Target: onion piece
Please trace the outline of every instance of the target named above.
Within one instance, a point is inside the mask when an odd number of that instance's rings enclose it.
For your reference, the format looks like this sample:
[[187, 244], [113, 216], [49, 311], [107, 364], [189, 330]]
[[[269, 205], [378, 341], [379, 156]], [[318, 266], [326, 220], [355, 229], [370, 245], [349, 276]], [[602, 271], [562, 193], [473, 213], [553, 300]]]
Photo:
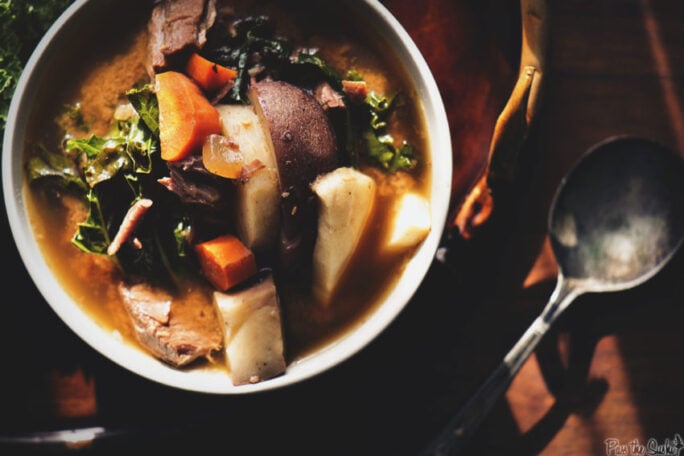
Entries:
[[212, 173], [227, 178], [236, 179], [241, 176], [244, 163], [244, 159], [238, 144], [222, 135], [212, 134], [205, 139], [202, 150], [202, 157], [205, 168]]

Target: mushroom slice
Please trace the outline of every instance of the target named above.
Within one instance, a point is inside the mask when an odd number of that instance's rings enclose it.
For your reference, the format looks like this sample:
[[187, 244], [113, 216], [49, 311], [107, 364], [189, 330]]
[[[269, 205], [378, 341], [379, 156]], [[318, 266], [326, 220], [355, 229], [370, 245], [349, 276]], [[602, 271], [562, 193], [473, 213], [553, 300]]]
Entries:
[[347, 167], [340, 167], [333, 171], [318, 177], [312, 185], [312, 189], [318, 198], [318, 233], [313, 255], [313, 295], [322, 304], [327, 306], [334, 295], [366, 228], [374, 204], [376, 184], [372, 178], [355, 169]]
[[255, 383], [280, 375], [285, 371], [286, 367], [279, 300], [272, 275], [268, 273], [257, 283], [245, 288], [229, 292], [214, 292], [214, 303], [225, 330], [224, 341], [225, 352], [232, 383], [236, 385]]

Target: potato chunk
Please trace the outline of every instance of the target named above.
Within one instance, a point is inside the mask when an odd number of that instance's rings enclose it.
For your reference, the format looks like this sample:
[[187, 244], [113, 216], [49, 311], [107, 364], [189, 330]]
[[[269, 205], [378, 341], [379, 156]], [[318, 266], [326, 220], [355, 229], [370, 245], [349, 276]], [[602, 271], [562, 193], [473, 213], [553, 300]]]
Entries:
[[274, 245], [280, 232], [280, 195], [278, 170], [269, 134], [252, 106], [246, 105], [218, 105], [217, 108], [221, 121], [223, 135], [237, 144], [246, 168], [251, 168], [236, 184], [235, 218], [239, 237], [250, 249], [257, 251], [266, 249]]
[[260, 281], [247, 288], [232, 292], [214, 292], [214, 302], [225, 329], [224, 346], [232, 383], [236, 385], [255, 383], [280, 375], [285, 371], [286, 367], [279, 300], [272, 276], [269, 274]]
[[431, 229], [431, 221], [429, 204], [425, 198], [413, 193], [406, 193], [400, 197], [395, 204], [392, 215], [393, 219], [391, 226], [391, 230], [386, 248], [394, 251], [403, 250], [407, 250], [416, 246], [427, 237]]
[[329, 304], [361, 239], [374, 205], [376, 186], [372, 178], [352, 168], [342, 167], [318, 177], [311, 186], [318, 198], [319, 206], [318, 233], [313, 256], [313, 295], [323, 305]]
[[338, 150], [334, 129], [326, 112], [309, 92], [285, 81], [262, 80], [250, 85], [248, 96], [268, 133], [277, 165], [281, 192], [280, 219], [281, 228], [278, 253], [281, 272], [293, 278], [306, 277], [315, 239], [316, 226], [315, 205], [310, 186], [318, 175], [332, 171], [338, 164]]

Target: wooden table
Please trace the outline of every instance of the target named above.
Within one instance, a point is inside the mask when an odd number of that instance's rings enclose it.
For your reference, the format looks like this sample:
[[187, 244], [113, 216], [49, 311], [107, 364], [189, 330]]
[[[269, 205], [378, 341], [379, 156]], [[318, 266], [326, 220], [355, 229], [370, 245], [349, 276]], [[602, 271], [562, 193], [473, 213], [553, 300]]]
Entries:
[[[114, 453], [134, 448], [199, 452], [220, 445], [220, 454], [236, 454], [413, 455], [426, 445], [495, 366], [545, 304], [554, 286], [556, 270], [546, 237], [546, 216], [553, 191], [575, 160], [591, 145], [612, 135], [629, 134], [652, 138], [684, 153], [684, 4], [678, 0], [549, 1], [550, 39], [544, 108], [529, 145], [515, 199], [507, 202], [507, 214], [495, 220], [482, 237], [470, 243], [457, 240], [451, 245], [457, 257], [452, 265], [436, 262], [409, 307], [375, 343], [344, 364], [310, 381], [286, 390], [246, 397], [206, 396], [164, 388], [122, 370], [83, 344], [51, 313], [24, 272], [4, 277], [4, 290], [20, 290], [20, 298], [5, 297], [1, 346], [6, 347], [2, 371], [4, 388], [0, 392], [0, 453], [14, 436], [11, 450], [31, 452], [35, 445], [15, 442], [29, 431], [87, 428], [103, 434], [88, 449]], [[646, 443], [651, 438], [660, 443], [684, 432], [684, 381], [683, 281], [684, 259], [680, 254], [658, 277], [636, 289], [618, 294], [581, 297], [545, 338], [474, 437], [466, 454], [609, 455], [607, 444]], [[441, 86], [453, 129], [469, 124], [464, 102], [480, 102], [485, 116], [495, 114], [511, 86], [491, 86], [486, 94], [476, 91], [478, 84], [454, 83], [454, 71], [469, 71], [456, 64], [477, 62], [478, 56], [459, 52], [459, 42], [435, 44], [436, 36], [459, 36], [459, 30], [484, 35], [492, 30], [476, 30], [459, 14], [476, 9], [496, 15], [516, 2], [429, 0], [421, 3], [393, 0], [384, 2], [417, 41]], [[9, 263], [19, 270], [19, 259], [4, 222], [2, 236]], [[457, 156], [487, 144], [454, 135]], [[502, 82], [513, 81], [511, 61], [487, 66], [486, 71], [500, 70]], [[494, 24], [510, 24], [492, 15]], [[464, 184], [473, 176], [461, 176]]]
[[[536, 169], [527, 175], [532, 181], [523, 190], [524, 202], [513, 205], [516, 218], [505, 219], [512, 224], [495, 230], [489, 240], [508, 230], [510, 235], [497, 259], [488, 258], [479, 284], [484, 291], [477, 309], [469, 314], [458, 340], [470, 350], [479, 350], [477, 360], [465, 353], [460, 365], [470, 369], [459, 384], [472, 390], [479, 384], [542, 308], [555, 284], [556, 268], [545, 233], [547, 215], [554, 190], [577, 158], [592, 145], [611, 136], [627, 134], [651, 138], [684, 154], [684, 23], [684, 5], [676, 1], [548, 1], [550, 26], [546, 97], [538, 133], [531, 146], [539, 149], [532, 160]], [[665, 443], [684, 431], [684, 404], [681, 360], [684, 353], [682, 290], [682, 261], [681, 255], [657, 278], [635, 290], [611, 295], [581, 297], [525, 365], [471, 444], [468, 454], [637, 454], [633, 447], [617, 447], [629, 444]]]

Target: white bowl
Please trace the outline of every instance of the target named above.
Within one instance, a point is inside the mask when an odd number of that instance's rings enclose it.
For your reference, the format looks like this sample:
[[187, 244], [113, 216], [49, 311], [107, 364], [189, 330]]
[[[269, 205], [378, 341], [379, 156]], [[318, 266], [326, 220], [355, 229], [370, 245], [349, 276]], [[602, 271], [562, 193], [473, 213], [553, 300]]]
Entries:
[[396, 286], [370, 316], [356, 328], [324, 348], [288, 366], [285, 375], [251, 385], [233, 386], [223, 372], [212, 370], [178, 370], [164, 364], [101, 327], [67, 294], [48, 267], [29, 223], [23, 187], [22, 155], [29, 119], [37, 102], [36, 93], [67, 37], [73, 37], [85, 21], [105, 21], [102, 15], [112, 1], [76, 0], [49, 30], [31, 56], [18, 83], [10, 108], [3, 144], [2, 171], [4, 197], [10, 226], [21, 257], [32, 279], [47, 302], [67, 325], [88, 344], [115, 363], [144, 377], [165, 385], [191, 391], [221, 394], [241, 394], [267, 390], [293, 384], [321, 373], [344, 361], [361, 350], [375, 338], [395, 319], [412, 297], [431, 265], [445, 225], [449, 204], [452, 167], [450, 132], [444, 106], [434, 78], [422, 55], [403, 27], [379, 1], [357, 0], [349, 3], [358, 14], [370, 19], [395, 50], [413, 81], [424, 112], [431, 157], [432, 175], [430, 191], [432, 231], [406, 267]]

